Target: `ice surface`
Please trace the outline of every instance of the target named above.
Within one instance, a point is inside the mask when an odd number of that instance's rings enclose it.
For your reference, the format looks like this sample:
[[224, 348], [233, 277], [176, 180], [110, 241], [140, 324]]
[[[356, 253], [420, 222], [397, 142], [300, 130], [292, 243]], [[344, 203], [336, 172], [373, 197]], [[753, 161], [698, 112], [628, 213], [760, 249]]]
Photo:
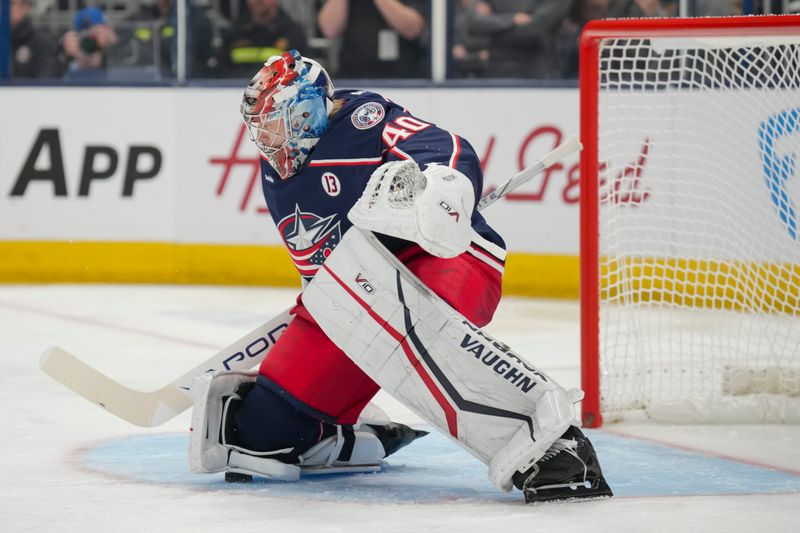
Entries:
[[[794, 426], [721, 426], [615, 425], [590, 433], [617, 498], [588, 502], [523, 505], [521, 495], [500, 493], [488, 482], [484, 466], [443, 437], [430, 435], [390, 458], [386, 467], [377, 474], [304, 479], [294, 485], [267, 481], [247, 486], [226, 486], [219, 476], [195, 476], [186, 467], [188, 412], [159, 428], [141, 429], [125, 423], [75, 395], [38, 371], [38, 357], [47, 346], [60, 345], [124, 384], [145, 390], [163, 385], [290, 304], [295, 291], [258, 288], [92, 285], [18, 286], [0, 286], [0, 402], [7, 416], [0, 452], [0, 531], [273, 531], [277, 532], [382, 531], [457, 531], [461, 533], [529, 531], [794, 531], [800, 515], [800, 429]], [[489, 332], [529, 358], [565, 386], [579, 385], [578, 310], [576, 303], [511, 299], [504, 301]], [[397, 420], [419, 426], [425, 424], [388, 396], [379, 393], [376, 401]]]

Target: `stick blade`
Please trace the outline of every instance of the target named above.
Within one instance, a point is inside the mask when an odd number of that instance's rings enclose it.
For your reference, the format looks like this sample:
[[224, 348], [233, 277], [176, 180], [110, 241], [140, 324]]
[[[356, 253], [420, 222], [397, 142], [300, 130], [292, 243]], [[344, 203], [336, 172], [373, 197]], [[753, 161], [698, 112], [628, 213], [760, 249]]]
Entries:
[[118, 417], [138, 426], [147, 427], [157, 426], [171, 419], [192, 405], [190, 393], [171, 384], [152, 392], [143, 392], [132, 389], [120, 384], [85, 363], [75, 356], [59, 347], [52, 347], [45, 351], [40, 359], [40, 368], [48, 375], [74, 392]]

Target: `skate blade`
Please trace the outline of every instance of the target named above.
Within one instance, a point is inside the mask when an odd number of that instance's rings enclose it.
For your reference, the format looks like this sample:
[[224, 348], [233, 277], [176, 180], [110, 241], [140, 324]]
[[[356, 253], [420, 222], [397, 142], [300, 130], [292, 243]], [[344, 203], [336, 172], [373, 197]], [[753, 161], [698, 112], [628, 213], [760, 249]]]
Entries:
[[534, 503], [554, 501], [575, 500], [584, 500], [611, 497], [613, 493], [607, 483], [602, 477], [593, 481], [588, 487], [584, 484], [564, 484], [543, 486], [535, 488], [530, 487], [523, 490], [526, 503]]

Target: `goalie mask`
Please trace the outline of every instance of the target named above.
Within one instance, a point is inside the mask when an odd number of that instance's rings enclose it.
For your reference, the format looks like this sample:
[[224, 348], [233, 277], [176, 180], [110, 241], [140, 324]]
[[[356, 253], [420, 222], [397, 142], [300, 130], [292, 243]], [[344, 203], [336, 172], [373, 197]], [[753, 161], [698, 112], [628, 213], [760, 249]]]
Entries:
[[305, 161], [327, 126], [329, 114], [333, 106], [333, 86], [326, 72], [317, 62], [303, 57], [295, 49], [279, 55], [270, 57], [249, 83], [245, 91], [240, 109], [250, 137], [283, 181], [295, 174]]

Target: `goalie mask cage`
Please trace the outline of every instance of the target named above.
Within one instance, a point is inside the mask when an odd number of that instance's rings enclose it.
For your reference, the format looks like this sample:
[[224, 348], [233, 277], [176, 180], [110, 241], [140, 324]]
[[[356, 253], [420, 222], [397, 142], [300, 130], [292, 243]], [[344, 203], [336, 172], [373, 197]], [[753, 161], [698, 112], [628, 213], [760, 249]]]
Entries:
[[652, 418], [673, 422], [800, 422], [800, 67], [800, 15], [687, 19], [640, 19], [589, 22], [581, 36], [581, 140], [584, 146], [581, 162], [581, 297], [583, 424], [593, 428], [609, 421]]

